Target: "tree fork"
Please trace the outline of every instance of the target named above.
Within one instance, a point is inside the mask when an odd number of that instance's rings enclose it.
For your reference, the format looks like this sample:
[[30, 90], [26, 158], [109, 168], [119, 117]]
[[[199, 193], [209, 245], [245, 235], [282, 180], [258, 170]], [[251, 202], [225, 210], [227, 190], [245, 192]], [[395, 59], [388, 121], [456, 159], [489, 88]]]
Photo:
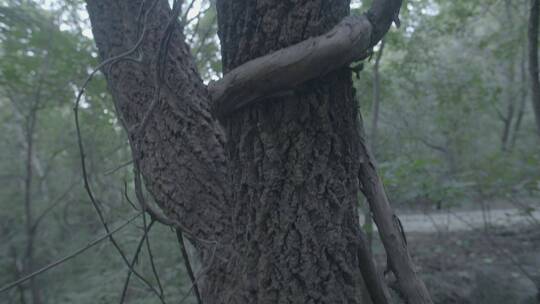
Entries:
[[[382, 38], [393, 22], [399, 23], [398, 14], [401, 0], [376, 0], [370, 10], [363, 16], [346, 18], [329, 33], [289, 47], [278, 52], [254, 59], [258, 64], [248, 62], [225, 74], [224, 79], [210, 86], [210, 93], [202, 84], [183, 38], [180, 25], [175, 27], [164, 74], [165, 84], [156, 107], [159, 117], [149, 117], [147, 132], [140, 138], [132, 138], [136, 155], [140, 155], [141, 168], [147, 187], [166, 214], [175, 221], [182, 222], [200, 238], [220, 241], [219, 261], [239, 261], [235, 249], [227, 247], [235, 235], [230, 235], [234, 206], [227, 174], [226, 143], [222, 128], [212, 117], [212, 108], [218, 117], [232, 115], [266, 96], [289, 90], [294, 90], [308, 80], [320, 77], [353, 61], [364, 58], [370, 49]], [[119, 63], [105, 72], [109, 85], [117, 103], [119, 112], [128, 130], [140, 124], [145, 115], [153, 89], [154, 59], [147, 57], [157, 52], [156, 43], [164, 29], [163, 19], [171, 14], [166, 0], [155, 0], [159, 4], [146, 26], [149, 30], [148, 39], [141, 45], [142, 60]], [[360, 182], [374, 212], [382, 239], [403, 292], [410, 303], [432, 303], [423, 284], [416, 276], [406, 246], [398, 246], [400, 234], [375, 169], [363, 163], [360, 167]], [[136, 18], [141, 7], [145, 8], [145, 2], [137, 0], [122, 3], [103, 0], [87, 0], [94, 33], [101, 56], [104, 60], [122, 52], [137, 39], [137, 29], [141, 24]], [[241, 278], [226, 276], [238, 266], [228, 264], [208, 275], [222, 277], [225, 284], [219, 285], [219, 279], [214, 280], [218, 287], [234, 287]], [[358, 155], [370, 164], [368, 154], [360, 147]], [[371, 256], [361, 245], [357, 248], [359, 256]], [[208, 291], [217, 286], [210, 281], [203, 288]], [[280, 68], [264, 70], [273, 63]], [[371, 275], [378, 278], [369, 261]], [[254, 84], [256, 92], [245, 92], [254, 89], [248, 84]], [[293, 85], [277, 78], [289, 79]], [[364, 280], [371, 276], [364, 273]], [[388, 235], [393, 239], [384, 240]], [[235, 295], [236, 300], [243, 297]]]

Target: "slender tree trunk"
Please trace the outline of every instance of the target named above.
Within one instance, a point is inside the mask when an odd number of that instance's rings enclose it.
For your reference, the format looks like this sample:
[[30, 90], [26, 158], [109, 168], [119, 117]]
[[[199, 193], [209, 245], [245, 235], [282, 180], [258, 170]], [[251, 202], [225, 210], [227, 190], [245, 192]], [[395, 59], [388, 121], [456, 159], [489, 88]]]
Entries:
[[518, 137], [522, 122], [523, 117], [525, 112], [525, 108], [527, 100], [528, 94], [527, 74], [526, 61], [526, 48], [523, 44], [522, 50], [522, 54], [520, 64], [520, 76], [521, 90], [519, 107], [516, 120], [513, 131], [511, 146], [511, 150], [514, 148]]
[[532, 99], [532, 104], [535, 116], [538, 134], [540, 137], [540, 82], [539, 75], [538, 52], [538, 41], [540, 0], [531, 0], [531, 4], [529, 24], [529, 69], [531, 85]]
[[[26, 233], [27, 241], [26, 239], [25, 266], [25, 272], [30, 273], [35, 269], [34, 260], [34, 249], [35, 231], [33, 227], [34, 222], [32, 208], [32, 197], [33, 175], [33, 164], [32, 166], [34, 143], [34, 134], [36, 119], [36, 109], [31, 109], [28, 121], [28, 125], [26, 131], [26, 149], [25, 168], [24, 195], [25, 223]], [[32, 296], [32, 303], [37, 304], [42, 302], [38, 285], [35, 278], [31, 278], [29, 282], [29, 286]]]
[[[508, 59], [507, 66], [507, 95], [506, 99], [507, 104], [507, 108], [503, 121], [504, 124], [503, 133], [501, 137], [501, 150], [506, 152], [509, 148], [509, 142], [511, 139], [511, 131], [515, 114], [515, 91], [515, 65], [514, 63], [515, 59], [515, 55], [513, 52]], [[505, 3], [505, 7], [507, 18], [508, 24], [513, 24], [513, 20], [512, 7], [510, 1], [506, 0]]]
[[511, 140], [511, 132], [512, 126], [514, 121], [515, 111], [514, 101], [516, 96], [514, 94], [514, 67], [513, 62], [509, 63], [508, 71], [509, 75], [508, 78], [509, 85], [507, 95], [507, 104], [506, 115], [503, 119], [504, 126], [503, 129], [503, 133], [501, 137], [501, 148], [503, 152], [508, 150], [509, 141]]

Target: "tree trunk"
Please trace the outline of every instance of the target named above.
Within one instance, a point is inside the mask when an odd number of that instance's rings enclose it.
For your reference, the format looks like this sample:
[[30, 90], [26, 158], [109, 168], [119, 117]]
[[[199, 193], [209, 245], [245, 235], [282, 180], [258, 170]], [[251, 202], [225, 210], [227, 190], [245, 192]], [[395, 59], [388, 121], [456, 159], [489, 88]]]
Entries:
[[532, 104], [536, 120], [538, 134], [540, 137], [540, 82], [539, 75], [538, 52], [538, 30], [539, 22], [540, 0], [531, 0], [531, 4], [529, 24], [529, 71], [531, 79]]
[[[308, 82], [284, 97], [270, 97], [270, 101], [241, 110], [225, 120], [228, 139], [227, 153], [230, 158], [234, 207], [235, 246], [243, 258], [236, 272], [247, 271], [244, 276], [237, 278], [232, 303], [361, 303], [361, 277], [358, 258], [361, 231], [358, 224], [357, 201], [359, 190], [356, 174], [359, 167], [357, 120], [357, 105], [354, 99], [350, 71], [344, 68], [338, 71]], [[274, 0], [266, 1], [222, 1], [217, 3], [220, 41], [222, 45], [223, 68], [225, 73], [247, 61], [327, 31], [349, 13], [349, 1], [309, 1], [297, 4]]]
[[[225, 139], [222, 129], [210, 113], [210, 102], [207, 90], [197, 73], [194, 61], [185, 42], [181, 27], [175, 22], [166, 56], [162, 52], [161, 44], [172, 13], [166, 0], [146, 1], [140, 0], [126, 1], [88, 0], [87, 5], [97, 46], [103, 59], [110, 59], [124, 53], [135, 45], [143, 33], [144, 39], [137, 52], [105, 67], [104, 71], [120, 119], [128, 133], [135, 162], [139, 165], [147, 187], [170, 219], [181, 221], [190, 237], [212, 242], [228, 231], [230, 200], [224, 145]], [[164, 59], [163, 69], [158, 72], [158, 63]], [[155, 101], [155, 108], [150, 107]], [[141, 128], [146, 120], [145, 128]]]
[[[17, 278], [33, 272], [35, 268], [35, 256], [34, 249], [36, 233], [34, 215], [33, 189], [34, 187], [34, 171], [36, 162], [34, 162], [35, 158], [34, 138], [37, 120], [37, 103], [35, 99], [29, 106], [28, 111], [22, 112], [17, 105], [21, 103], [13, 96], [9, 94], [9, 98], [12, 104], [16, 122], [15, 132], [23, 149], [21, 157], [24, 161], [24, 179], [21, 180], [21, 192], [23, 193], [24, 219], [26, 243], [24, 253], [21, 259], [23, 262], [20, 271], [17, 271]], [[28, 287], [32, 296], [32, 303], [41, 303], [41, 295], [39, 285], [36, 278], [31, 278], [27, 286], [20, 286], [19, 289], [21, 293], [21, 299], [25, 299], [25, 291]], [[17, 251], [13, 247], [14, 260], [17, 261]]]

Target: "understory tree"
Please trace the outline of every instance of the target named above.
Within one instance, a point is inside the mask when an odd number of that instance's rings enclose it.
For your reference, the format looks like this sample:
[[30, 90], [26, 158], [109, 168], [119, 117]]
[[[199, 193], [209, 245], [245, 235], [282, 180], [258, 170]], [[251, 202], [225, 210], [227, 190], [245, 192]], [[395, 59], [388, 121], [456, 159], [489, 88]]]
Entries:
[[[352, 85], [350, 63], [367, 58], [394, 21], [399, 26], [400, 0], [376, 0], [369, 11], [361, 16], [349, 17], [349, 0], [311, 0], [302, 2], [278, 0], [238, 1], [218, 0], [216, 6], [224, 78], [207, 86], [203, 83], [184, 37], [182, 23], [177, 20], [181, 2], [174, 2], [172, 9], [167, 0], [87, 0], [87, 6], [104, 73], [120, 119], [127, 133], [131, 146], [140, 203], [154, 218], [175, 228], [194, 245], [201, 263], [201, 270], [194, 280], [203, 303], [361, 303], [366, 289], [374, 303], [388, 303], [388, 291], [375, 267], [358, 220], [357, 199], [362, 192], [368, 200], [389, 259], [388, 270], [395, 274], [397, 291], [409, 303], [431, 303], [430, 297], [415, 272], [399, 222], [391, 208], [364, 139]], [[161, 210], [157, 210], [146, 200], [138, 179], [139, 174]]]

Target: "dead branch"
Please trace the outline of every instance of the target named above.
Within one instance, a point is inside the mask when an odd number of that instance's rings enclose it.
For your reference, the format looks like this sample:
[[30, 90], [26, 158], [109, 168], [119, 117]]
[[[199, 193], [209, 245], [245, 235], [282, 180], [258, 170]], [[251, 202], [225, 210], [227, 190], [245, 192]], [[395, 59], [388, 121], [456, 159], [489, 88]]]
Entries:
[[400, 292], [408, 303], [421, 304], [433, 304], [431, 298], [423, 282], [417, 274], [410, 256], [405, 239], [399, 224], [398, 219], [391, 207], [385, 192], [384, 186], [377, 172], [375, 163], [362, 137], [361, 148], [361, 156], [363, 160], [359, 173], [359, 180], [361, 188], [369, 204], [383, 244], [388, 258], [390, 270], [395, 274]]

